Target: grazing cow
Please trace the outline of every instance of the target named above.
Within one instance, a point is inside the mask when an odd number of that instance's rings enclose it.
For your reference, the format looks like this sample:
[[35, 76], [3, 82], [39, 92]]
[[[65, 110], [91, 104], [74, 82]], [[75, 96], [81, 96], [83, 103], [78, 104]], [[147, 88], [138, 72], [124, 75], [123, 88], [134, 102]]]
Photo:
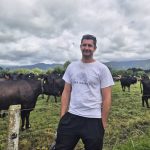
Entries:
[[[144, 107], [145, 106], [144, 103], [146, 103], [147, 108], [150, 108], [149, 104], [148, 103], [148, 98], [150, 98], [150, 82], [149, 78], [145, 78], [145, 77], [141, 79], [140, 85], [142, 96], [142, 106]], [[142, 89], [143, 86], [143, 91]]]
[[128, 91], [130, 92], [130, 85], [133, 84], [137, 83], [137, 81], [136, 77], [133, 77], [128, 76], [124, 77], [121, 77], [120, 81], [121, 83], [122, 91], [125, 91], [125, 88], [128, 87]]
[[[43, 93], [46, 94], [50, 91], [48, 90], [51, 89], [51, 84], [48, 84], [52, 82], [50, 79], [46, 79], [42, 84], [40, 80], [12, 80], [4, 81], [0, 82], [0, 110], [7, 110], [11, 104], [12, 105], [21, 104], [21, 116], [22, 124], [21, 129], [23, 130], [29, 128], [30, 128], [29, 118], [30, 114], [30, 110], [31, 112], [34, 108], [35, 107], [38, 96]], [[25, 126], [25, 122], [26, 120], [26, 124]]]

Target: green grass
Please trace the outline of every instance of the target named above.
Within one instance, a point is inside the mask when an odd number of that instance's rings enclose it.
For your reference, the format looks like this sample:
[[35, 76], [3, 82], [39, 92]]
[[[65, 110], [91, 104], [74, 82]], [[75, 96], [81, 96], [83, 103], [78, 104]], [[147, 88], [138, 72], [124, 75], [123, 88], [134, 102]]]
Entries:
[[[131, 92], [122, 92], [119, 82], [116, 82], [115, 86], [113, 86], [112, 102], [112, 106], [108, 121], [108, 125], [105, 132], [104, 145], [104, 150], [150, 150], [150, 109], [144, 108], [141, 105], [141, 99], [140, 88], [139, 83], [131, 86]], [[60, 98], [58, 103], [55, 103], [53, 97], [47, 104], [46, 99], [41, 99], [41, 95], [38, 100], [34, 111], [31, 112], [30, 118], [31, 128], [28, 130], [21, 132], [20, 130], [19, 143], [19, 150], [48, 150], [48, 146], [53, 142], [59, 119], [60, 107]], [[7, 122], [8, 116], [4, 119], [0, 119], [0, 150], [5, 150], [7, 145]], [[83, 150], [83, 145], [81, 141], [77, 144], [76, 150]]]
[[119, 81], [115, 83], [117, 84], [113, 87], [113, 94], [112, 98], [113, 98], [112, 104], [112, 108], [110, 114], [108, 122], [108, 126], [106, 130], [104, 148], [104, 150], [143, 150], [150, 149], [150, 138], [150, 109], [144, 108], [141, 105], [141, 99], [140, 88], [139, 83], [134, 85], [131, 85], [131, 91], [129, 92], [122, 92]]

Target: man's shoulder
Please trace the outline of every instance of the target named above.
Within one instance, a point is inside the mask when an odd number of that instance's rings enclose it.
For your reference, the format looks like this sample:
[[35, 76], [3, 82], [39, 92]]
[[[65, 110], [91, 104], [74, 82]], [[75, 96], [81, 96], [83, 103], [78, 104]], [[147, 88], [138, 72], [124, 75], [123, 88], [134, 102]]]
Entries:
[[68, 71], [73, 70], [74, 70], [74, 68], [78, 67], [78, 66], [80, 62], [78, 61], [73, 61], [68, 65], [67, 69]]
[[72, 61], [69, 65], [70, 66], [77, 65], [81, 62], [79, 61]]
[[103, 63], [99, 61], [96, 61], [96, 64], [101, 68], [108, 68], [108, 66]]

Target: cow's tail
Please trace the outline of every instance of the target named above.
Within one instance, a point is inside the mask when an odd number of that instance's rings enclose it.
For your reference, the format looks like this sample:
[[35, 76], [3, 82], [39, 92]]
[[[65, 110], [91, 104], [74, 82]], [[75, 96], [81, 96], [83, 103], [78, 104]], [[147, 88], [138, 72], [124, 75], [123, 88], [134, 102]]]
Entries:
[[142, 85], [142, 81], [140, 81], [140, 83], [141, 95], [143, 92]]

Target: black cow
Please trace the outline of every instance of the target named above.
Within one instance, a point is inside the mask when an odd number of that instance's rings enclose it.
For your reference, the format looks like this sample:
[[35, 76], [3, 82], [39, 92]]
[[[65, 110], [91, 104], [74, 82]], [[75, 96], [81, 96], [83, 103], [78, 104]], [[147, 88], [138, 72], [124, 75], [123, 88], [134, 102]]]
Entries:
[[21, 73], [17, 74], [19, 73], [14, 73], [10, 74], [11, 78], [9, 79], [16, 80], [33, 80], [37, 79], [36, 75], [35, 75], [32, 73], [23, 74]]
[[[12, 79], [10, 78], [10, 74], [0, 74], [0, 82], [8, 80]], [[6, 110], [0, 110], [0, 118], [4, 118], [7, 114]]]
[[[146, 103], [147, 108], [150, 108], [150, 107], [148, 103], [148, 98], [150, 98], [150, 82], [149, 78], [142, 78], [140, 84], [142, 96], [142, 106], [144, 107], [145, 106], [144, 103]], [[143, 91], [142, 89], [143, 86]]]
[[125, 88], [128, 87], [128, 91], [130, 92], [130, 85], [133, 84], [137, 83], [137, 78], [135, 77], [125, 76], [127, 77], [121, 77], [120, 81], [121, 83], [122, 91], [125, 91]]
[[46, 80], [44, 81], [49, 82], [50, 86], [51, 84], [49, 91], [46, 92], [46, 95], [48, 95], [47, 99], [47, 103], [48, 101], [50, 97], [50, 96], [54, 96], [55, 100], [55, 102], [57, 102], [57, 98], [55, 97], [60, 96], [61, 96], [64, 88], [65, 82], [61, 77], [52, 75], [49, 75], [46, 79]]
[[[47, 78], [42, 81], [44, 82], [42, 82], [39, 80], [12, 80], [4, 81], [0, 82], [0, 110], [7, 110], [11, 104], [12, 105], [21, 104], [21, 113], [22, 127], [21, 125], [22, 130], [29, 128], [30, 128], [29, 118], [30, 114], [30, 110], [31, 112], [34, 108], [35, 107], [38, 96], [43, 93], [45, 94], [49, 94], [49, 92], [53, 89], [52, 86], [52, 82], [47, 76]], [[57, 86], [56, 85], [55, 92], [58, 93], [59, 93]], [[25, 123], [25, 119], [26, 121], [26, 126]]]
[[[57, 102], [57, 95], [58, 97], [61, 96], [64, 88], [64, 84], [65, 84], [64, 80], [62, 79], [63, 73], [61, 74], [54, 71], [53, 73], [52, 71], [52, 73], [48, 75], [44, 74], [39, 75], [39, 78], [42, 79], [49, 80], [49, 81], [51, 85], [51, 89], [49, 89], [49, 92], [48, 90], [46, 95], [48, 95], [47, 98], [46, 102], [47, 100], [47, 103], [50, 98], [50, 96], [54, 96], [56, 104]], [[42, 95], [42, 98], [44, 98], [44, 95]]]

